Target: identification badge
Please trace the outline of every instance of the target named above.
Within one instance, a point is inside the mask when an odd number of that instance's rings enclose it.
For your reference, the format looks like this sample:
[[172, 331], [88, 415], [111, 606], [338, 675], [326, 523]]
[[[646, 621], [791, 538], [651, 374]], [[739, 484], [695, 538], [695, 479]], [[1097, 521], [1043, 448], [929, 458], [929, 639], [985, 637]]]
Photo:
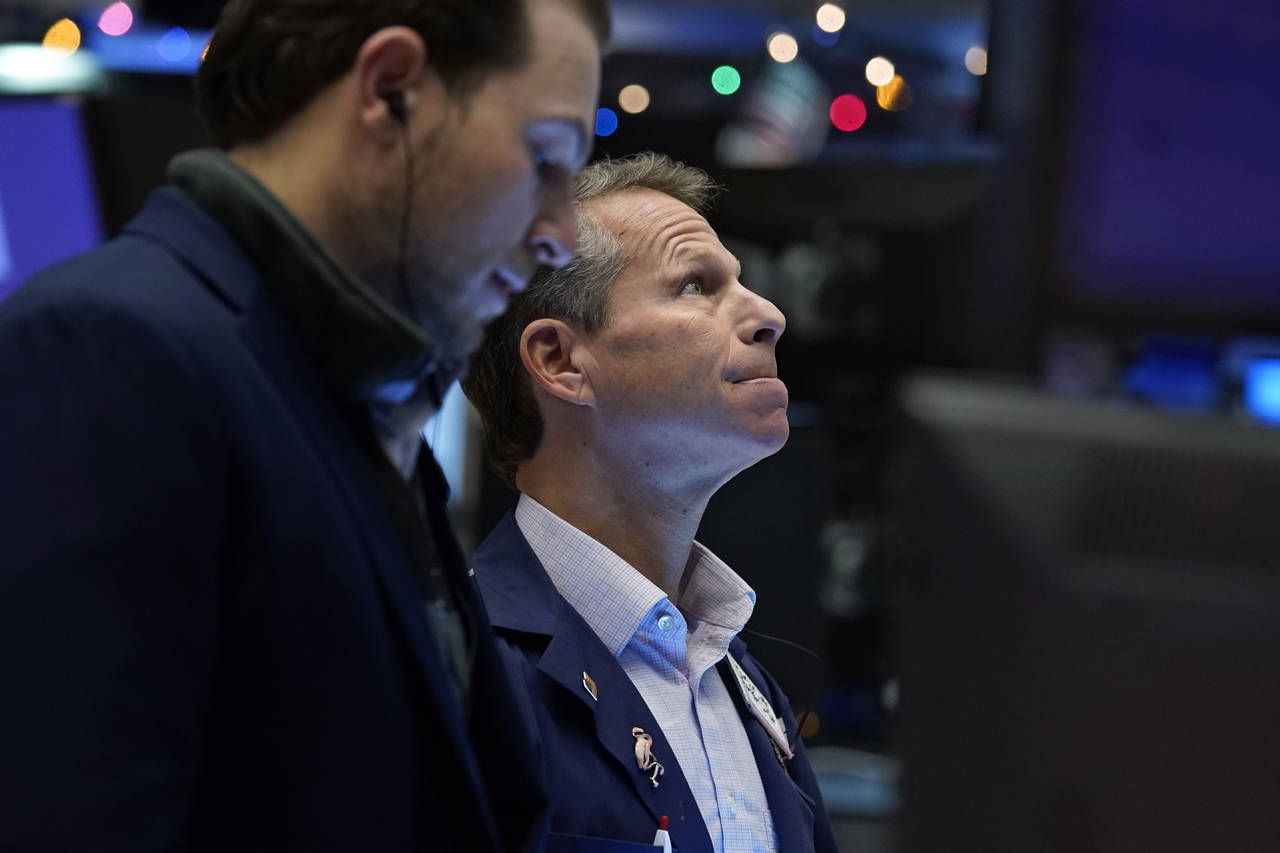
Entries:
[[747, 706], [754, 717], [761, 722], [776, 746], [787, 759], [793, 758], [793, 753], [789, 746], [783, 721], [775, 712], [765, 695], [750, 678], [732, 655], [725, 655]]

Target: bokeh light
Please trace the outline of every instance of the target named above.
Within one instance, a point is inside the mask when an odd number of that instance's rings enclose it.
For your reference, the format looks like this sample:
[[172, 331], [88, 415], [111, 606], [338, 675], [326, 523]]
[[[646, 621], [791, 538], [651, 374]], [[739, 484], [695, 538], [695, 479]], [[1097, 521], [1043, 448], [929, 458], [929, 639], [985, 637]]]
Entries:
[[179, 62], [187, 58], [191, 50], [191, 39], [187, 31], [179, 27], [174, 27], [166, 32], [159, 40], [156, 45], [156, 49], [162, 58], [170, 62]]
[[609, 136], [617, 130], [619, 123], [618, 115], [611, 109], [602, 107], [597, 110], [596, 119], [595, 132], [596, 136], [605, 137]]
[[844, 27], [846, 20], [845, 11], [839, 6], [833, 3], [825, 3], [816, 11], [816, 18], [817, 26], [828, 33], [834, 33], [839, 31]]
[[619, 105], [626, 113], [637, 114], [642, 112], [650, 106], [650, 94], [646, 88], [638, 84], [631, 84], [626, 86], [619, 92], [618, 99]]
[[966, 69], [972, 74], [976, 76], [984, 76], [987, 72], [987, 51], [982, 46], [973, 46], [966, 53], [964, 60]]
[[894, 77], [896, 72], [893, 63], [883, 56], [877, 56], [867, 62], [865, 69], [865, 75], [868, 82], [877, 87], [888, 84]]
[[896, 75], [887, 83], [877, 87], [877, 102], [880, 107], [888, 111], [901, 111], [906, 109], [912, 101], [912, 96], [909, 86], [901, 76]]
[[830, 106], [829, 113], [832, 124], [838, 129], [845, 132], [854, 132], [863, 126], [867, 118], [867, 107], [861, 98], [851, 94], [842, 94], [834, 99]]
[[1244, 401], [1246, 409], [1250, 414], [1259, 420], [1280, 425], [1280, 359], [1268, 358], [1259, 358], [1246, 365], [1244, 375]]
[[54, 23], [47, 31], [42, 42], [43, 47], [65, 55], [73, 53], [78, 49], [81, 43], [81, 32], [74, 22], [67, 18], [63, 18]]
[[841, 35], [837, 32], [828, 32], [823, 30], [816, 24], [812, 28], [811, 35], [815, 43], [823, 47], [830, 47], [838, 43]]
[[728, 65], [723, 65], [716, 68], [711, 75], [711, 82], [715, 91], [722, 95], [730, 95], [738, 91], [741, 85], [741, 76], [737, 69]]
[[134, 18], [131, 8], [124, 2], [116, 2], [107, 7], [102, 13], [98, 22], [99, 29], [108, 36], [119, 36], [127, 32], [133, 26]]
[[791, 62], [798, 56], [799, 48], [797, 40], [790, 33], [780, 32], [775, 32], [767, 39], [767, 50], [771, 58], [778, 62], [783, 63]]

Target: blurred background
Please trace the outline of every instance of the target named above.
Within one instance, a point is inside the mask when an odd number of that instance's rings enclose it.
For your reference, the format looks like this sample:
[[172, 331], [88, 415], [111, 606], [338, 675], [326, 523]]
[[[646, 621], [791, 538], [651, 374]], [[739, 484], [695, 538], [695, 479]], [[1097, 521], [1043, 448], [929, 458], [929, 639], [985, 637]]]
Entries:
[[[710, 171], [726, 189], [709, 219], [743, 263], [743, 282], [777, 303], [789, 318], [778, 359], [792, 398], [788, 447], [738, 477], [712, 501], [700, 538], [738, 570], [760, 595], [748, 645], [780, 677], [798, 709], [846, 851], [1275, 849], [1280, 827], [1266, 806], [1280, 796], [1280, 576], [1273, 510], [1280, 501], [1280, 6], [1258, 0], [614, 0], [615, 42], [605, 66], [596, 130], [597, 155], [655, 149]], [[36, 269], [118, 233], [180, 150], [210, 144], [193, 110], [192, 80], [221, 4], [218, 0], [0, 0], [0, 300]], [[454, 512], [473, 546], [515, 500], [480, 459], [475, 421], [457, 393], [426, 432], [454, 484]]]

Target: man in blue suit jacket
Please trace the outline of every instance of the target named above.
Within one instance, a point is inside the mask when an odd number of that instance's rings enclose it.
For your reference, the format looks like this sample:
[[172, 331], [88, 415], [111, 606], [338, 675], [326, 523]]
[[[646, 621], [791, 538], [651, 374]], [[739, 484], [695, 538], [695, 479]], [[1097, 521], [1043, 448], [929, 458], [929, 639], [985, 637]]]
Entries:
[[547, 822], [524, 725], [445, 512], [446, 488], [418, 433], [489, 321], [536, 263], [563, 265], [575, 244], [570, 178], [587, 156], [608, 9], [599, 0], [372, 0], [358, 4], [305, 0], [232, 0], [219, 25], [197, 83], [204, 113], [222, 150], [185, 154], [172, 163], [169, 182], [115, 241], [36, 276], [0, 308], [0, 771], [0, 850], [183, 851], [501, 851], [541, 849]]
[[835, 851], [833, 833], [786, 698], [737, 637], [754, 608], [754, 593], [731, 569], [693, 539], [710, 496], [738, 472], [781, 448], [788, 435], [787, 390], [777, 376], [774, 348], [786, 322], [774, 305], [742, 286], [739, 266], [700, 213], [714, 188], [706, 174], [652, 153], [591, 165], [574, 184], [579, 206], [579, 256], [566, 268], [542, 271], [503, 318], [490, 327], [463, 386], [483, 417], [487, 452], [500, 473], [521, 492], [519, 503], [473, 556], [473, 567], [508, 667], [527, 690], [518, 711], [533, 729], [555, 838], [563, 850], [643, 850], [665, 817], [675, 847], [684, 853]]

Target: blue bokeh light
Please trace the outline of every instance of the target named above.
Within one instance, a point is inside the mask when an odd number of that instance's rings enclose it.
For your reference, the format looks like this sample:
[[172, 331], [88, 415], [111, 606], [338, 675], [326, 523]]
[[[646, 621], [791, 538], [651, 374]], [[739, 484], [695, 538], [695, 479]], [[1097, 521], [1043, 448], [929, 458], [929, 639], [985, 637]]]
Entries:
[[617, 130], [619, 123], [619, 119], [616, 113], [612, 109], [602, 107], [597, 110], [596, 119], [595, 132], [596, 136], [605, 137], [609, 136]]
[[1245, 368], [1243, 380], [1244, 401], [1245, 407], [1249, 414], [1260, 421], [1272, 424], [1280, 424], [1280, 358], [1262, 358], [1249, 363]]
[[166, 32], [159, 40], [156, 45], [156, 49], [160, 56], [167, 61], [176, 63], [185, 60], [191, 53], [192, 41], [188, 32], [180, 27], [174, 27]]
[[822, 30], [816, 23], [812, 29], [812, 39], [819, 45], [823, 47], [829, 47], [833, 46], [840, 40], [840, 32], [829, 32]]

